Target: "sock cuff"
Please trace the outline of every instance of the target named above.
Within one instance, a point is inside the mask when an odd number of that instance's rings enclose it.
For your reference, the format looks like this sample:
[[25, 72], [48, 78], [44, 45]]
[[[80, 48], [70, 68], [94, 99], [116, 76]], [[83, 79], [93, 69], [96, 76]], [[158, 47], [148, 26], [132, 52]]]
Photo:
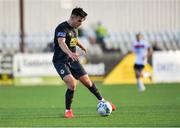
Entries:
[[92, 86], [88, 87], [88, 89], [95, 88], [96, 88], [96, 85], [93, 83], [92, 82]]
[[74, 90], [68, 89], [67, 88], [67, 92], [72, 93], [74, 93]]

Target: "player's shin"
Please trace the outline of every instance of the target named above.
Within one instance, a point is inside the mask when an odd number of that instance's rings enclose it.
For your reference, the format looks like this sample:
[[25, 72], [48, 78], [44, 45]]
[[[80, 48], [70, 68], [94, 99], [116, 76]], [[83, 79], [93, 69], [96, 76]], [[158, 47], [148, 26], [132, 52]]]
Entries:
[[137, 81], [138, 90], [141, 91], [145, 91], [145, 87], [143, 82], [142, 82], [140, 78], [138, 78]]
[[73, 101], [74, 90], [67, 89], [65, 96], [65, 98], [66, 110], [70, 110], [71, 109], [72, 99]]
[[94, 83], [93, 83], [91, 87], [88, 87], [88, 88], [92, 94], [93, 93], [97, 98], [97, 99], [101, 101], [104, 100], [100, 93], [96, 87]]

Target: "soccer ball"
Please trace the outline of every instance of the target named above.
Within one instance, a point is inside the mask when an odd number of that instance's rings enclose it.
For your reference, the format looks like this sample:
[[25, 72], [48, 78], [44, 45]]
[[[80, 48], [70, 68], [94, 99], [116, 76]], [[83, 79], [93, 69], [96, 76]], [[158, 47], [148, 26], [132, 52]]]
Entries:
[[112, 107], [110, 103], [107, 101], [102, 101], [98, 103], [97, 108], [97, 113], [101, 115], [102, 116], [106, 116], [110, 115], [112, 111]]

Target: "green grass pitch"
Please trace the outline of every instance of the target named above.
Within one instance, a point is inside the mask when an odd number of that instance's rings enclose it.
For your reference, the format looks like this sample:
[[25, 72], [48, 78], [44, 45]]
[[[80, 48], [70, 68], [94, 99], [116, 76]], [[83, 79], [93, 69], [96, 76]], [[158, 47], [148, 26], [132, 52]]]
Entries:
[[75, 118], [71, 119], [64, 119], [64, 93], [67, 87], [63, 86], [40, 86], [34, 87], [30, 86], [26, 87], [8, 87], [0, 86], [0, 126], [3, 127], [7, 126], [12, 127], [14, 126], [19, 127], [31, 127], [35, 126], [37, 127], [41, 126], [46, 127], [56, 126], [69, 127], [77, 126], [82, 127], [103, 127], [134, 126], [138, 127], [155, 126], [180, 126], [180, 84], [161, 84], [147, 85], [147, 90], [141, 93], [137, 91], [136, 86], [126, 85], [122, 86], [113, 85], [115, 86], [105, 86], [101, 84], [97, 84], [100, 91], [106, 99], [112, 101], [117, 107], [117, 111], [113, 112], [110, 116], [104, 117], [99, 116], [96, 111], [96, 107], [98, 102], [94, 96], [82, 85], [78, 85], [74, 97], [74, 101], [72, 106], [74, 112]]

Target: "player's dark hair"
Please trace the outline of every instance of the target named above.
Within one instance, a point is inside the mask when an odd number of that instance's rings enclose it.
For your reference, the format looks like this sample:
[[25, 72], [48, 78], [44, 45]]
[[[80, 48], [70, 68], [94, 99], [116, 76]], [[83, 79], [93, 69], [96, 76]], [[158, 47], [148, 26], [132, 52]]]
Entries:
[[141, 36], [142, 34], [140, 32], [135, 35], [137, 36]]
[[87, 14], [82, 8], [78, 7], [77, 7], [73, 9], [71, 15], [79, 16], [83, 18], [84, 18], [88, 15]]

